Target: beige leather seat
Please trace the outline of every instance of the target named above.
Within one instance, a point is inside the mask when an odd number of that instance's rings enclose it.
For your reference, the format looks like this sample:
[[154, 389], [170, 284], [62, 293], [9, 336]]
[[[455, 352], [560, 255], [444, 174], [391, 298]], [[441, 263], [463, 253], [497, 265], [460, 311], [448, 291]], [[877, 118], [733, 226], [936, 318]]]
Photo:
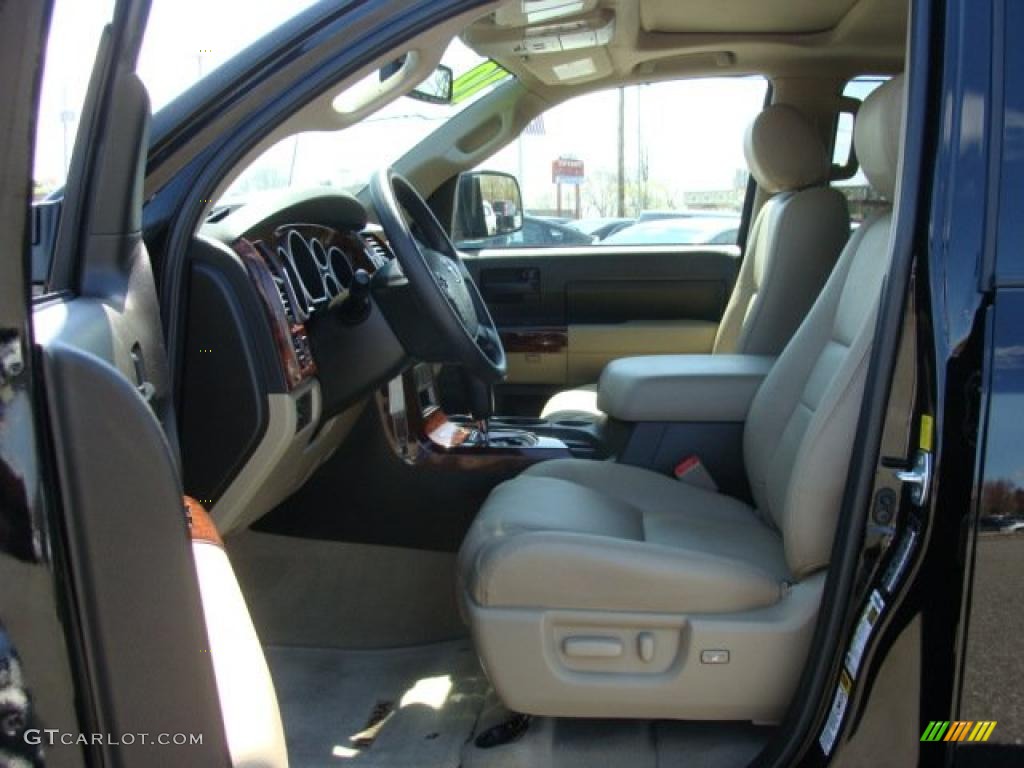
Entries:
[[[754, 396], [745, 426], [744, 459], [756, 505], [680, 483], [648, 470], [607, 462], [563, 459], [539, 464], [495, 489], [472, 526], [459, 554], [460, 591], [479, 655], [498, 693], [510, 708], [529, 713], [562, 716], [656, 717], [774, 721], [782, 716], [805, 661], [829, 561], [862, 397], [881, 288], [889, 263], [890, 212], [871, 216], [854, 234], [817, 301]], [[894, 196], [902, 105], [902, 77], [877, 90], [862, 106], [855, 129], [856, 151], [871, 185], [888, 200]]]
[[[794, 333], [819, 294], [849, 235], [849, 214], [844, 196], [827, 185], [831, 160], [816, 131], [799, 111], [789, 105], [777, 104], [764, 109], [750, 125], [745, 135], [744, 148], [747, 164], [760, 189], [773, 196], [762, 206], [751, 227], [744, 259], [715, 339], [713, 353], [728, 354], [778, 355]], [[541, 415], [552, 420], [599, 417], [596, 383], [557, 393], [544, 407]]]
[[289, 768], [285, 737], [274, 686], [264, 654], [234, 572], [214, 524], [204, 509], [194, 500], [185, 498], [189, 515], [193, 552], [213, 666], [231, 761], [232, 768]]

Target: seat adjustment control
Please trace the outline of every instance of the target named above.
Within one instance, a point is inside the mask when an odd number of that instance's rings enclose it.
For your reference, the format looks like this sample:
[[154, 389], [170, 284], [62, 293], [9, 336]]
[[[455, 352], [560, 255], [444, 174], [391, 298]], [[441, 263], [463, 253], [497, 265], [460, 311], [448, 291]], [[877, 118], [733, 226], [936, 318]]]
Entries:
[[729, 650], [703, 650], [701, 654], [701, 664], [725, 664], [729, 663], [730, 655]]
[[564, 638], [562, 646], [563, 653], [568, 657], [574, 658], [607, 659], [620, 657], [623, 653], [623, 644], [620, 639], [611, 637], [578, 636]]
[[640, 632], [637, 638], [637, 651], [641, 660], [646, 663], [650, 663], [655, 658], [655, 636], [650, 632]]

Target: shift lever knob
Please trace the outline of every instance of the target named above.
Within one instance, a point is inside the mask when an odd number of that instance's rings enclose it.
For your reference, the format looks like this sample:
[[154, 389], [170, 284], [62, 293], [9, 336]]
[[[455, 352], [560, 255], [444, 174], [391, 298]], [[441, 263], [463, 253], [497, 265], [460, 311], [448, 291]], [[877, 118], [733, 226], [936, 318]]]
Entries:
[[493, 387], [481, 379], [471, 375], [468, 384], [471, 414], [478, 420], [486, 420], [492, 418], [494, 411]]
[[469, 406], [471, 415], [477, 423], [477, 427], [485, 444], [488, 438], [488, 421], [494, 414], [494, 403], [493, 388], [491, 384], [466, 371], [465, 378], [465, 383], [469, 399]]

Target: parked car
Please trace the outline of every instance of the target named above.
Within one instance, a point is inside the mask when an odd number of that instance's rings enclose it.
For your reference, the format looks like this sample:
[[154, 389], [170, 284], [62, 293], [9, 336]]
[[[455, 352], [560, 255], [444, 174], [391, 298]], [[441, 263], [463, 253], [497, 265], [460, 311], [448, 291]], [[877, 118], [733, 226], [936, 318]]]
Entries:
[[497, 223], [498, 219], [494, 209], [491, 203], [486, 200], [482, 202], [485, 224], [488, 234], [493, 235], [497, 228]]
[[738, 218], [689, 216], [675, 219], [655, 219], [638, 222], [619, 230], [602, 241], [604, 245], [650, 245], [661, 244], [672, 245], [735, 244], [740, 222]]
[[991, 515], [979, 517], [979, 531], [985, 532], [1007, 534], [1018, 533], [1024, 531], [1024, 521], [1021, 517], [1004, 515]]
[[694, 217], [701, 218], [712, 218], [716, 217], [729, 218], [736, 218], [736, 214], [724, 211], [720, 212], [711, 210], [695, 209], [682, 209], [650, 210], [643, 210], [636, 221], [643, 222], [675, 219], [690, 218]]
[[601, 218], [582, 219], [569, 222], [570, 226], [601, 241], [613, 234], [635, 223], [636, 219], [630, 218], [603, 217]]
[[549, 218], [524, 215], [522, 229], [507, 235], [501, 235], [480, 240], [459, 242], [460, 248], [474, 249], [479, 248], [518, 248], [540, 246], [592, 245], [595, 241], [595, 237], [581, 232], [573, 227], [554, 221]]

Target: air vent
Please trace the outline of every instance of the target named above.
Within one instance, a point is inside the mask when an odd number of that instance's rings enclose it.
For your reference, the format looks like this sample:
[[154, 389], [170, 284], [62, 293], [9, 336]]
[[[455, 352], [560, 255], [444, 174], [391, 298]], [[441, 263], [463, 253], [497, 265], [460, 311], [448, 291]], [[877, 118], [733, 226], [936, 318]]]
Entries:
[[273, 280], [285, 312], [287, 318], [290, 324], [295, 324], [297, 321], [293, 306], [289, 299], [284, 280], [278, 276], [274, 276]]
[[374, 233], [363, 233], [361, 237], [366, 245], [368, 255], [375, 268], [380, 268], [386, 265], [392, 256], [389, 248], [380, 236]]
[[268, 255], [265, 261], [287, 319], [290, 325], [301, 323], [306, 319], [294, 287], [293, 280], [286, 265], [278, 262]]

